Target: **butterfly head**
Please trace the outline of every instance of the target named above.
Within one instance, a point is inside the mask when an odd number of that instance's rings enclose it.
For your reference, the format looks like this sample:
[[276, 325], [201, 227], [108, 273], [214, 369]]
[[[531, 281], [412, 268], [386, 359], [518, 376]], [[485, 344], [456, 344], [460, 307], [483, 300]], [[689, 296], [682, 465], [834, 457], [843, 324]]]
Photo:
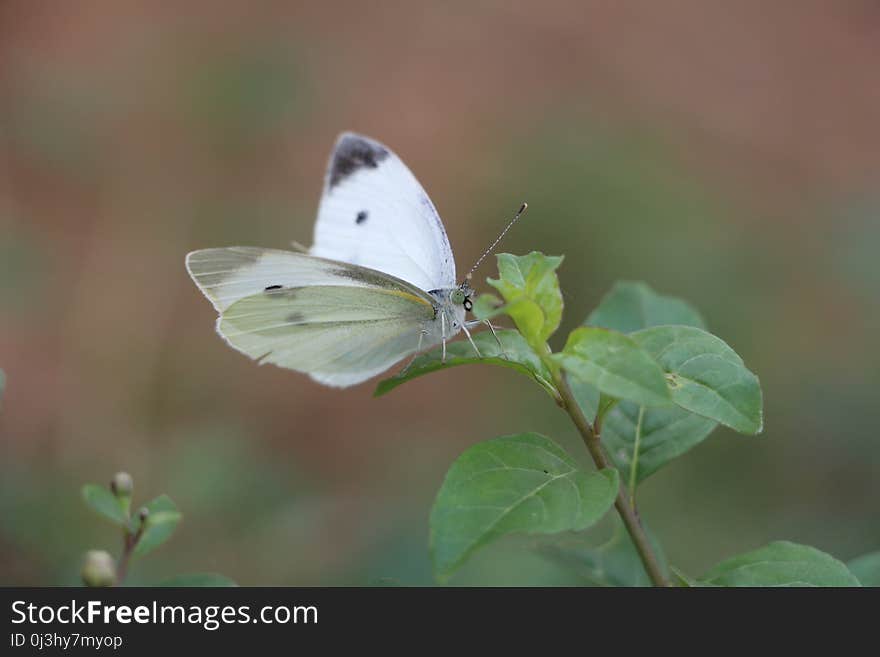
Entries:
[[466, 280], [458, 287], [452, 290], [450, 294], [450, 300], [453, 304], [463, 306], [465, 311], [471, 311], [473, 307], [473, 303], [471, 298], [475, 292], [470, 286]]

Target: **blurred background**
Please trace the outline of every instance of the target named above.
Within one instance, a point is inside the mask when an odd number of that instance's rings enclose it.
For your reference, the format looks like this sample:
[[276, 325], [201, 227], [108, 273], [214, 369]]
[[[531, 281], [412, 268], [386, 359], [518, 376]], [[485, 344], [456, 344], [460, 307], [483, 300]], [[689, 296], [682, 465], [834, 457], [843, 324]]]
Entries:
[[[567, 255], [560, 273], [567, 311], [557, 345], [617, 279], [644, 279], [659, 292], [688, 298], [762, 379], [766, 406], [764, 435], [748, 438], [723, 430], [648, 480], [639, 493], [642, 513], [675, 565], [694, 575], [727, 556], [781, 537], [814, 545], [845, 560], [880, 547], [880, 442], [877, 435], [880, 315], [880, 5], [868, 0], [781, 2], [321, 2], [41, 3], [7, 0], [0, 5], [0, 365], [8, 378], [0, 412], [0, 584], [76, 584], [84, 550], [119, 547], [115, 530], [85, 509], [78, 492], [84, 482], [106, 482], [120, 468], [132, 473], [141, 502], [166, 491], [185, 514], [175, 538], [131, 570], [130, 583], [147, 583], [181, 572], [217, 570], [246, 585], [428, 584], [427, 517], [435, 493], [455, 456], [479, 440], [528, 429], [548, 434], [583, 461], [583, 448], [567, 419], [538, 388], [507, 370], [477, 366], [434, 374], [373, 400], [373, 383], [342, 391], [320, 387], [301, 374], [256, 365], [224, 345], [213, 331], [215, 313], [186, 275], [183, 255], [194, 248], [243, 244], [284, 248], [293, 240], [310, 243], [325, 163], [337, 133], [348, 128], [376, 137], [400, 153], [430, 193], [445, 222], [461, 271], [474, 261], [524, 199], [531, 209], [501, 248]], [[529, 539], [512, 538], [484, 550], [452, 580], [453, 584], [564, 584], [578, 581], [531, 549]], [[490, 262], [478, 278], [496, 274]]]

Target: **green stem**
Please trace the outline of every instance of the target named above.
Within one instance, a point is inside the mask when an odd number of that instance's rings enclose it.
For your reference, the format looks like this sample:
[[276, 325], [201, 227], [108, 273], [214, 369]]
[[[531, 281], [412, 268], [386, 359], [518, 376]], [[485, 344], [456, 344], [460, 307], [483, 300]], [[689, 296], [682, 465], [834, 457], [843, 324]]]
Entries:
[[124, 530], [123, 549], [117, 567], [116, 586], [120, 586], [123, 582], [127, 573], [128, 565], [135, 549], [144, 532], [146, 523], [146, 511], [142, 510], [138, 515], [139, 525], [137, 530], [133, 532], [127, 528]]
[[[625, 526], [641, 559], [647, 574], [655, 586], [671, 586], [661, 567], [639, 518], [638, 512], [633, 501], [622, 483], [615, 502], [615, 507]], [[568, 413], [579, 432], [598, 469], [610, 468], [608, 460], [602, 448], [599, 434], [595, 432], [593, 427], [584, 415], [572, 392], [564, 374], [556, 368], [550, 368], [554, 375], [554, 381], [562, 401], [561, 407]]]
[[629, 493], [633, 507], [635, 504], [635, 495], [637, 479], [638, 463], [644, 415], [644, 406], [640, 406], [635, 432], [635, 439], [632, 459], [631, 461], [629, 483]]

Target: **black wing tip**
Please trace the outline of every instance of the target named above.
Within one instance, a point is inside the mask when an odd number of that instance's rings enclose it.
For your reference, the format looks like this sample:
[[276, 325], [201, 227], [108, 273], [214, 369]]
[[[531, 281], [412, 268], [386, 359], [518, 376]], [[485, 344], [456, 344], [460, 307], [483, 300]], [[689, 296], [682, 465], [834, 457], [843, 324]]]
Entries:
[[352, 132], [343, 132], [337, 139], [328, 170], [328, 188], [332, 189], [359, 170], [366, 168], [374, 169], [389, 156], [390, 152], [384, 145], [368, 137]]

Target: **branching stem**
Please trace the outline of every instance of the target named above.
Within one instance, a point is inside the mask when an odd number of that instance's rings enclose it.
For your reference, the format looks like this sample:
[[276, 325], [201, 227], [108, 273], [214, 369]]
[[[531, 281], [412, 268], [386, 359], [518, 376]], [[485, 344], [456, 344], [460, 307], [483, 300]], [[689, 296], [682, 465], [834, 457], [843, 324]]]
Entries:
[[[649, 577], [655, 586], [671, 586], [659, 563], [645, 531], [641, 524], [636, 506], [622, 481], [616, 500], [615, 507], [634, 544]], [[572, 392], [563, 372], [556, 370], [554, 374], [554, 382], [562, 400], [561, 406], [568, 414], [577, 428], [597, 468], [602, 469], [610, 467], [602, 447], [600, 437], [583, 413]]]
[[117, 566], [116, 586], [120, 586], [123, 582], [126, 575], [129, 562], [138, 543], [144, 532], [146, 524], [146, 516], [138, 515], [139, 524], [138, 529], [134, 532], [130, 531], [127, 527], [124, 531], [123, 546], [123, 550]]

